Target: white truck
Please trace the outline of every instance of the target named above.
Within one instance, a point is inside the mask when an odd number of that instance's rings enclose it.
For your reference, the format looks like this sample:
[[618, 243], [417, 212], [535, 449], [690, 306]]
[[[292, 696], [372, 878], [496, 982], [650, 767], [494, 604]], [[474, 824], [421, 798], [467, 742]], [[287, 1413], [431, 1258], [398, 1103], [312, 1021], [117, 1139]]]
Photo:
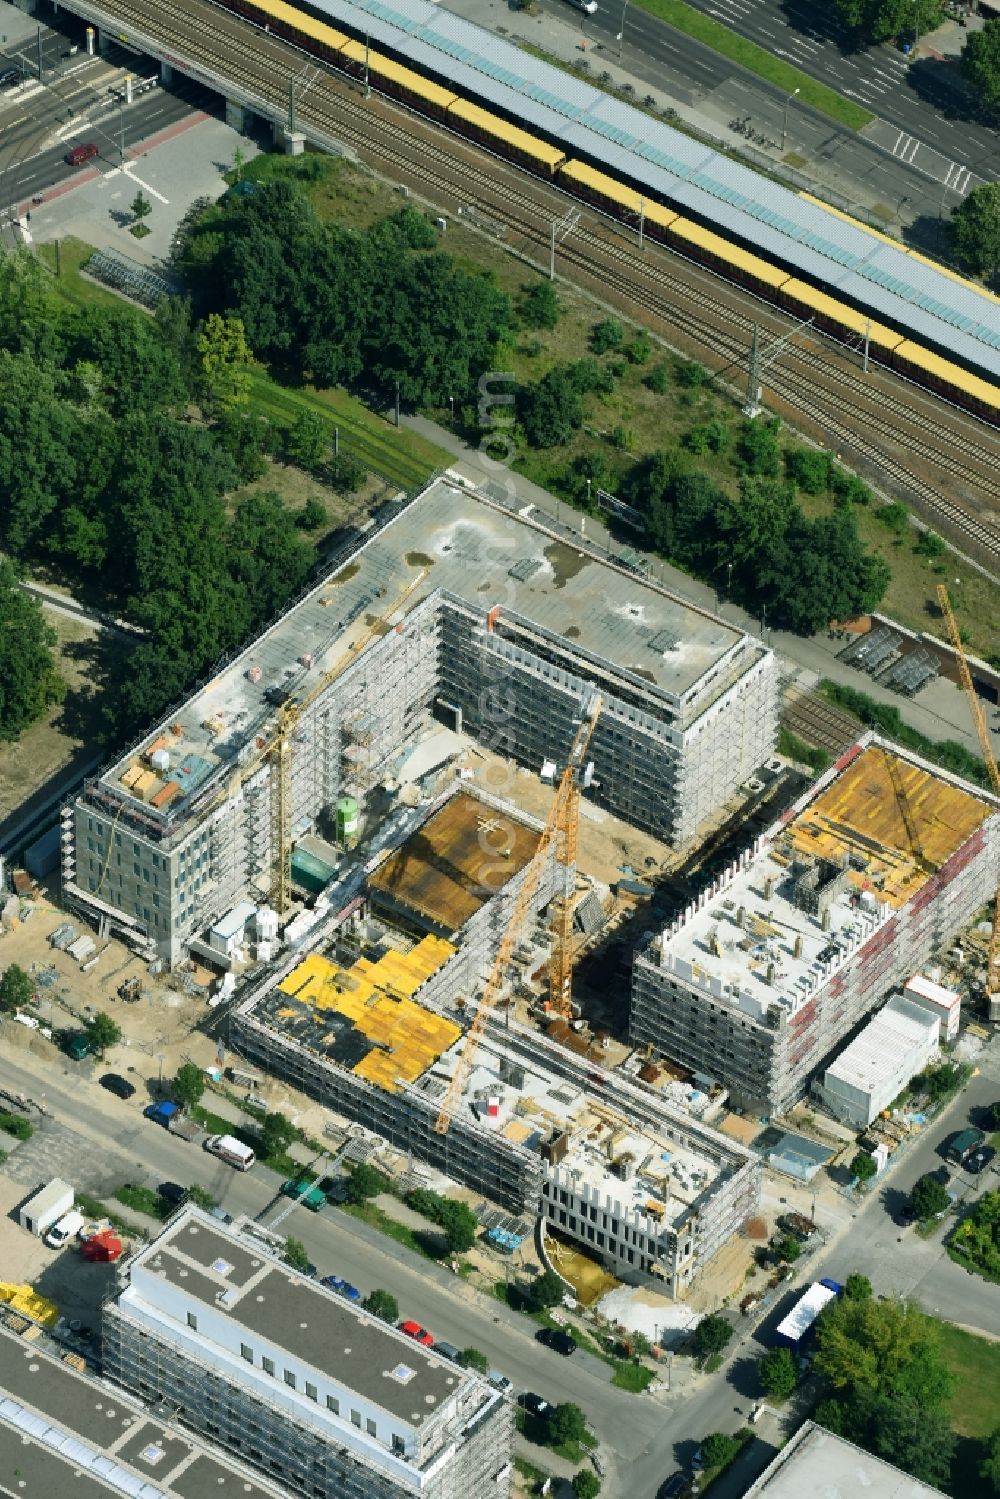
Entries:
[[57, 1177], [35, 1192], [19, 1209], [19, 1220], [22, 1227], [37, 1237], [45, 1235], [50, 1228], [74, 1208], [74, 1188]]
[[253, 1150], [231, 1135], [212, 1135], [205, 1142], [205, 1149], [238, 1170], [247, 1171], [254, 1165], [256, 1158]]
[[77, 1210], [73, 1210], [58, 1220], [48, 1231], [44, 1237], [44, 1243], [51, 1248], [60, 1249], [76, 1238], [86, 1222], [84, 1215]]

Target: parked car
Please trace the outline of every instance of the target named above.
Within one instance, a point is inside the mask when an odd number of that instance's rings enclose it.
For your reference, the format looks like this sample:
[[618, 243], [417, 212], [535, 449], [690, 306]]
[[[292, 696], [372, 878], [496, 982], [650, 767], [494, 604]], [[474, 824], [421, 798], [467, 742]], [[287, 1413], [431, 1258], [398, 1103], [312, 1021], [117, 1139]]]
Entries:
[[433, 1346], [433, 1336], [419, 1324], [411, 1320], [406, 1320], [399, 1323], [399, 1330], [412, 1339], [424, 1346], [429, 1347]]
[[491, 1385], [505, 1395], [509, 1395], [513, 1389], [512, 1381], [505, 1375], [496, 1369], [490, 1368], [487, 1375], [488, 1380]]
[[983, 1146], [973, 1151], [966, 1159], [964, 1163], [964, 1169], [971, 1174], [978, 1175], [987, 1168], [997, 1155], [996, 1149], [990, 1146]]
[[157, 1188], [157, 1193], [164, 1201], [172, 1206], [176, 1206], [183, 1202], [187, 1195], [187, 1189], [174, 1182], [163, 1182]]
[[528, 1414], [538, 1419], [547, 1421], [551, 1415], [554, 1407], [542, 1397], [532, 1392], [525, 1392], [517, 1397], [517, 1405]]
[[457, 1362], [460, 1357], [460, 1350], [454, 1345], [447, 1341], [439, 1340], [434, 1345], [435, 1352], [453, 1362]]
[[536, 1339], [547, 1347], [565, 1357], [572, 1355], [576, 1350], [576, 1342], [568, 1333], [558, 1330], [542, 1327], [536, 1335]]
[[44, 1238], [45, 1244], [54, 1249], [60, 1249], [71, 1240], [76, 1238], [85, 1223], [85, 1218], [79, 1211], [73, 1210], [61, 1218], [49, 1229]]
[[112, 1073], [106, 1073], [99, 1080], [101, 1086], [119, 1098], [125, 1100], [131, 1099], [136, 1091], [135, 1087], [126, 1079], [120, 1075]]
[[363, 1299], [361, 1292], [354, 1286], [339, 1276], [330, 1274], [322, 1278], [321, 1282], [323, 1286], [353, 1302], [359, 1302]]
[[0, 70], [0, 87], [5, 87], [15, 84], [20, 80], [21, 76], [20, 70], [15, 67], [7, 67]]
[[657, 1493], [657, 1499], [676, 1499], [687, 1483], [686, 1475], [681, 1472], [676, 1472], [667, 1479], [660, 1487]]
[[93, 1049], [91, 1042], [86, 1033], [80, 1030], [74, 1030], [63, 1033], [60, 1039], [63, 1051], [73, 1060], [82, 1060], [92, 1053]]

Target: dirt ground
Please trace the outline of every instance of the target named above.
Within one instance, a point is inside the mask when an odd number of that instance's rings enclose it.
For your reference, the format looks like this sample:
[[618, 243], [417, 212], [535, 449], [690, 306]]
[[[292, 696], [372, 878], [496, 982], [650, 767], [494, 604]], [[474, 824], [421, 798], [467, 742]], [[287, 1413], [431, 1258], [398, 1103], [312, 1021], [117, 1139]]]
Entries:
[[14, 743], [3, 746], [3, 773], [0, 777], [0, 819], [9, 815], [68, 764], [72, 756], [92, 740], [91, 731], [97, 709], [95, 682], [104, 667], [106, 647], [95, 627], [82, 620], [71, 619], [50, 609], [44, 609], [45, 620], [56, 632], [58, 639], [56, 657], [59, 670], [68, 688], [63, 702], [54, 706]]
[[3, 1282], [9, 1284], [31, 1284], [37, 1292], [56, 1305], [60, 1313], [67, 1321], [78, 1320], [85, 1326], [99, 1328], [102, 1303], [115, 1286], [115, 1266], [108, 1264], [91, 1264], [83, 1259], [77, 1246], [69, 1246], [62, 1250], [53, 1250], [20, 1227], [17, 1214], [18, 1207], [32, 1191], [0, 1175], [0, 1260], [3, 1266]]
[[[578, 870], [605, 885], [616, 883], [627, 866], [637, 878], [648, 877], [662, 869], [672, 867], [677, 861], [677, 853], [668, 846], [584, 799], [581, 803]], [[468, 750], [459, 758], [458, 764], [475, 772], [472, 785], [509, 800], [516, 806], [542, 820], [548, 815], [555, 788], [542, 782], [536, 771], [521, 767], [509, 760], [489, 753], [470, 741]]]

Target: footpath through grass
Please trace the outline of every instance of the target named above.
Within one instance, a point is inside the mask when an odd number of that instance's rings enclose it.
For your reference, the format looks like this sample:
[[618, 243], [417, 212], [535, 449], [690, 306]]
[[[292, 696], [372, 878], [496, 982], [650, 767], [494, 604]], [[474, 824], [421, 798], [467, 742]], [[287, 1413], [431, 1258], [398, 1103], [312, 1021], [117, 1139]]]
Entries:
[[636, 5], [790, 94], [798, 89], [800, 101], [850, 129], [861, 130], [875, 117], [864, 108], [732, 31], [725, 25], [680, 0], [633, 0]]
[[447, 452], [406, 428], [395, 429], [345, 391], [338, 389], [319, 391], [312, 388], [291, 389], [278, 385], [263, 369], [254, 373], [251, 394], [252, 409], [279, 425], [289, 425], [306, 409], [326, 420], [332, 434], [337, 427], [345, 450], [387, 481], [407, 490], [424, 485], [435, 472], [447, 467], [451, 460]]

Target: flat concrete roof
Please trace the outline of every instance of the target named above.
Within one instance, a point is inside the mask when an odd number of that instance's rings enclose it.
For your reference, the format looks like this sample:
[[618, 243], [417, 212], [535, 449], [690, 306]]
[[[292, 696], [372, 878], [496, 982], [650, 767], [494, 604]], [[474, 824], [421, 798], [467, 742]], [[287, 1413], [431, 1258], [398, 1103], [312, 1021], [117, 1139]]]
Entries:
[[[772, 1004], [796, 1013], [873, 932], [916, 895], [931, 876], [999, 809], [984, 792], [962, 787], [876, 742], [799, 806], [799, 810], [715, 895], [685, 912], [662, 936], [662, 965], [684, 983], [761, 1021]], [[824, 917], [800, 905], [797, 884], [811, 869], [816, 872], [820, 894], [827, 884], [831, 893]]]
[[[434, 1419], [437, 1410], [473, 1377], [457, 1366], [436, 1355], [302, 1275], [272, 1259], [263, 1249], [258, 1254], [206, 1215], [189, 1206], [134, 1262], [180, 1289], [188, 1300], [198, 1301], [316, 1369], [416, 1428]], [[232, 1292], [225, 1302], [217, 1299], [221, 1291]]]
[[[665, 708], [701, 681], [730, 652], [749, 639], [744, 632], [623, 567], [611, 565], [558, 538], [531, 519], [531, 506], [519, 513], [444, 478], [434, 482], [330, 577], [320, 584], [101, 778], [103, 784], [124, 792], [151, 815], [174, 819], [223, 765], [231, 768], [275, 722], [275, 695], [305, 693], [378, 623], [385, 610], [412, 584], [401, 610], [390, 613], [391, 624], [435, 590], [443, 589], [482, 611], [498, 605], [565, 639], [566, 647], [595, 655], [663, 694]], [[150, 757], [156, 747], [166, 752], [170, 764], [153, 767]]]
[[74, 1499], [120, 1499], [123, 1493], [139, 1494], [141, 1499], [219, 1499], [219, 1494], [237, 1491], [243, 1499], [279, 1499], [282, 1491], [250, 1477], [248, 1471], [185, 1431], [170, 1428], [148, 1414], [125, 1393], [61, 1363], [53, 1356], [58, 1344], [29, 1343], [0, 1328], [0, 1492], [15, 1499], [52, 1499], [55, 1494], [71, 1494]]
[[798, 1499], [811, 1494], [827, 1499], [856, 1499], [862, 1492], [866, 1499], [939, 1499], [940, 1492], [808, 1420], [790, 1439], [768, 1468], [746, 1492], [744, 1499]]
[[529, 863], [539, 845], [539, 832], [507, 813], [501, 813], [471, 794], [460, 792], [453, 795], [370, 876], [369, 886], [376, 896], [390, 897], [392, 904], [435, 929], [451, 935]]

